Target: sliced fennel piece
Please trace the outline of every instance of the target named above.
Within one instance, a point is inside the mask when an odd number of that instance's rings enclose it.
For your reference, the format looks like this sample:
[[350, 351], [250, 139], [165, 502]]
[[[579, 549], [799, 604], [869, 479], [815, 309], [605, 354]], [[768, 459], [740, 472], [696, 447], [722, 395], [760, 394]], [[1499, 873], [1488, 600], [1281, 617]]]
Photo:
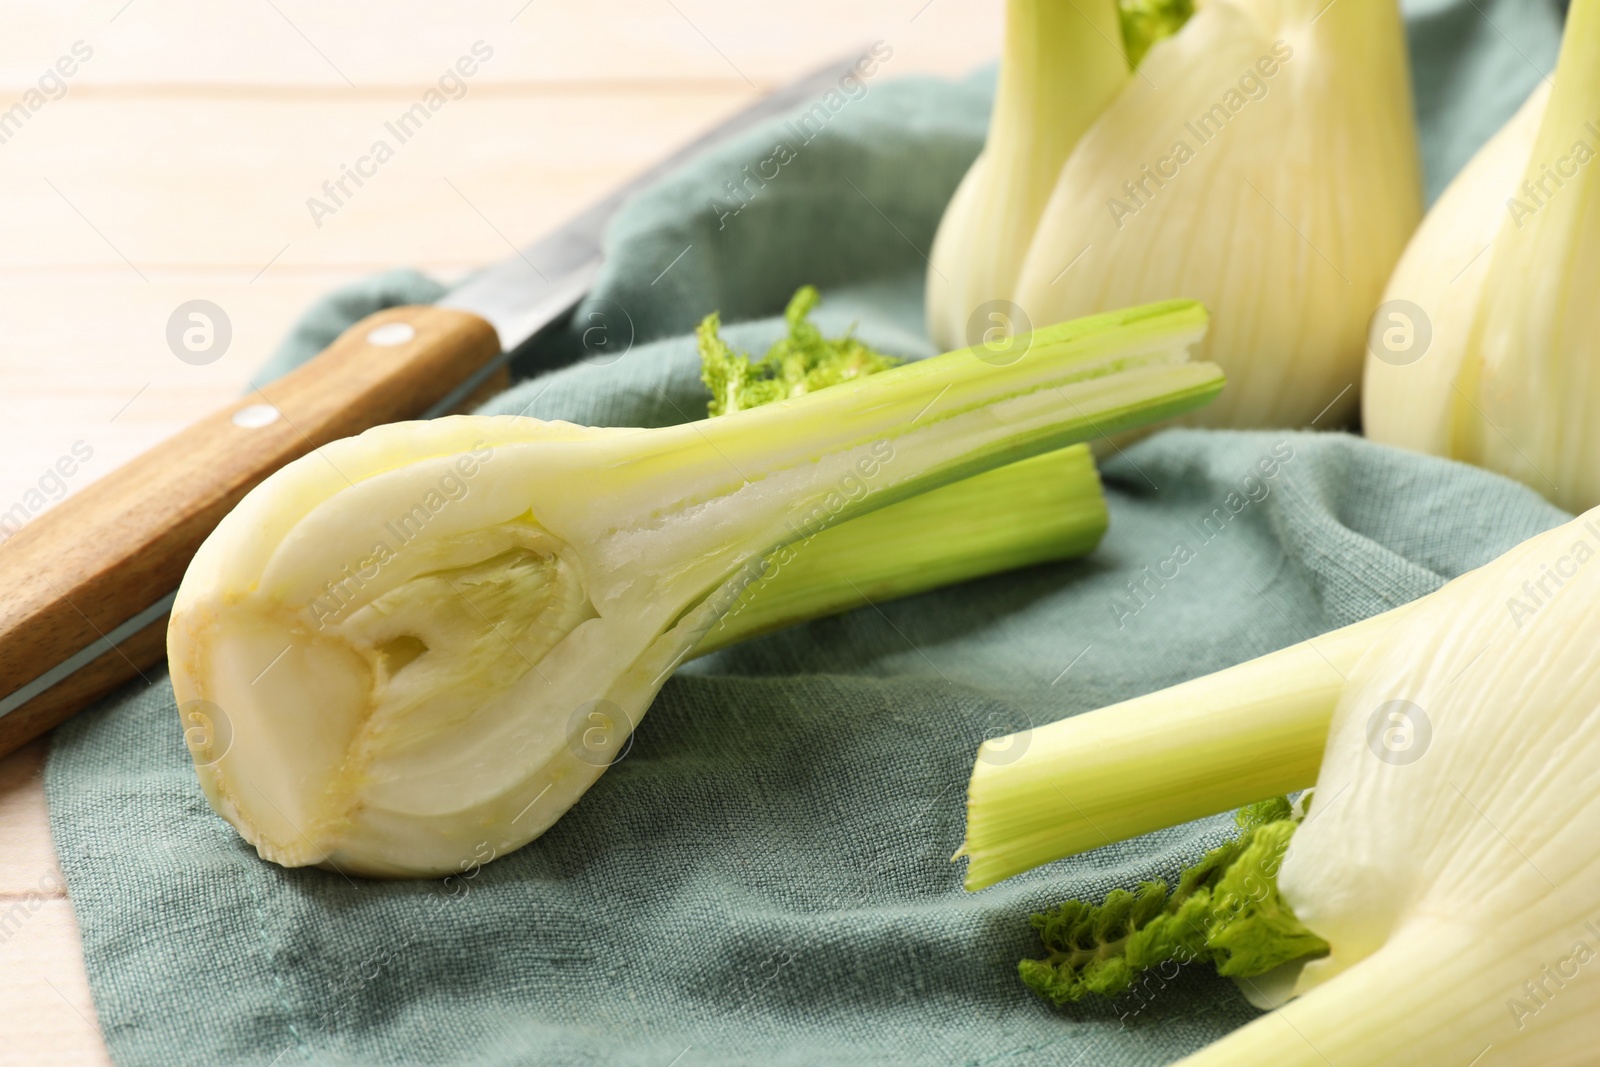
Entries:
[[937, 488], [824, 530], [805, 544], [781, 548], [694, 650], [696, 656], [796, 623], [1009, 570], [1086, 555], [1099, 544], [1110, 519], [1089, 445], [1077, 445], [1014, 463]]
[[[1335, 713], [1313, 805], [1279, 872], [1280, 891], [1302, 921], [1332, 946], [1327, 958], [1307, 963], [1297, 983], [1298, 998], [1185, 1061], [1186, 1067], [1326, 1067], [1327, 1063], [1384, 1067], [1460, 1063], [1573, 1067], [1593, 1063], [1600, 1030], [1600, 987], [1587, 972], [1597, 957], [1600, 880], [1600, 665], [1593, 652], [1600, 568], [1592, 565], [1600, 539], [1600, 509], [1534, 538], [1420, 603], [1352, 671]], [[1385, 759], [1372, 742], [1372, 719], [1399, 701], [1407, 702], [1411, 744], [1404, 759]]]
[[[1596, 327], [1594, 294], [1600, 285], [1600, 106], [1600, 10], [1592, 0], [1580, 0], [1571, 7], [1552, 87], [1538, 88], [1522, 109], [1458, 177], [1411, 245], [1385, 296], [1411, 305], [1411, 317], [1433, 326], [1433, 342], [1414, 362], [1390, 367], [1378, 348], [1368, 360], [1369, 397], [1364, 405], [1375, 439], [1451, 456], [1516, 478], [1570, 511], [1600, 505], [1600, 434], [1594, 414], [1600, 402], [1600, 331]], [[1474, 242], [1477, 261], [1466, 265], [1465, 245]]]
[[1221, 390], [1221, 372], [1186, 357], [1207, 327], [1202, 307], [1176, 300], [1061, 324], [1025, 337], [1021, 357], [998, 366], [988, 349], [959, 351], [722, 418], [653, 430], [600, 430], [514, 417], [463, 417], [388, 426], [326, 446], [280, 470], [250, 493], [203, 544], [182, 583], [169, 625], [169, 660], [179, 709], [217, 721], [216, 739], [195, 749], [197, 774], [211, 804], [269, 861], [385, 876], [441, 875], [523, 845], [554, 823], [602, 773], [673, 668], [689, 654], [775, 550], [836, 523], [1004, 464], [1194, 409]]
[[1188, 419], [1195, 424], [1237, 426], [1336, 426], [1355, 411], [1368, 322], [1390, 273], [1422, 214], [1421, 182], [1402, 23], [1394, 0], [1208, 0], [1176, 34], [1155, 44], [1121, 92], [1072, 149], [1031, 242], [1011, 299], [1034, 321], [1050, 321], [1141, 301], [1180, 296], [1203, 300], [1215, 319], [1203, 352], [1224, 367], [1233, 383], [1218, 403]]
[[949, 348], [979, 343], [993, 328], [1006, 335], [1021, 331], [1002, 303], [1012, 299], [1029, 243], [1069, 152], [1130, 77], [1117, 0], [1009, 0], [995, 104], [985, 147], [963, 179], [942, 217], [931, 251], [927, 282], [928, 334], [937, 346]]

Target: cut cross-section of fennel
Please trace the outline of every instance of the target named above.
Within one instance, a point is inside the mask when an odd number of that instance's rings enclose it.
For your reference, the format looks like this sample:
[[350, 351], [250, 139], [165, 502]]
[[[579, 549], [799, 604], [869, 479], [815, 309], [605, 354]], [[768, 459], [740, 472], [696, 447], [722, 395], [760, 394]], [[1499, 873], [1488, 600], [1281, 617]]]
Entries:
[[375, 875], [439, 875], [521, 846], [548, 828], [602, 773], [667, 677], [729, 610], [775, 552], [847, 519], [1015, 461], [1196, 408], [1222, 389], [1221, 371], [1186, 355], [1206, 330], [1205, 310], [1193, 302], [1171, 302], [1083, 319], [1038, 331], [999, 360], [986, 348], [955, 352], [721, 418], [653, 430], [593, 429], [516, 417], [460, 417], [387, 426], [327, 446], [279, 471], [250, 493], [205, 542], [183, 580], [168, 633], [175, 696], [188, 722], [202, 716], [211, 730], [194, 747], [199, 778], [212, 804], [267, 860]]

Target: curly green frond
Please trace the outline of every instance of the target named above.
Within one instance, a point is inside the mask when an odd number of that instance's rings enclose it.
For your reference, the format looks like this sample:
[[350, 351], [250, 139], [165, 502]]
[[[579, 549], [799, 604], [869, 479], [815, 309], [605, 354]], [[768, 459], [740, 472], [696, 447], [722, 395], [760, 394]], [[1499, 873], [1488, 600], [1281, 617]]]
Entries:
[[1119, 0], [1119, 9], [1126, 53], [1131, 67], [1136, 68], [1153, 45], [1160, 40], [1173, 35], [1184, 25], [1194, 12], [1193, 0]]
[[1174, 890], [1161, 881], [1141, 883], [1136, 892], [1113, 890], [1099, 906], [1073, 900], [1031, 918], [1048, 955], [1019, 962], [1019, 976], [1032, 990], [1059, 1006], [1092, 994], [1112, 997], [1126, 990], [1142, 972], [1166, 962], [1211, 961], [1224, 976], [1254, 977], [1293, 959], [1326, 954], [1328, 945], [1302, 925], [1278, 893], [1276, 876], [1298, 821], [1290, 801], [1281, 797], [1252, 804], [1235, 814], [1241, 836], [1210, 851], [1181, 874]]
[[797, 396], [896, 366], [902, 360], [877, 352], [850, 335], [828, 340], [808, 317], [821, 300], [817, 289], [808, 285], [796, 290], [785, 311], [789, 334], [775, 343], [761, 360], [752, 362], [748, 355], [731, 349], [720, 337], [720, 316], [715, 312], [708, 315], [695, 330], [702, 363], [702, 379], [712, 393], [707, 412], [713, 417]]

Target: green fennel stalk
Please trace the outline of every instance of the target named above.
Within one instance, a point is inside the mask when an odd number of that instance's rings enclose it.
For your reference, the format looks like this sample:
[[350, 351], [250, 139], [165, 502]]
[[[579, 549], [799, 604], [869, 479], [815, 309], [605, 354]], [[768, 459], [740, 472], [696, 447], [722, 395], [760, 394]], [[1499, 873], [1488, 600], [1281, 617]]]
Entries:
[[[830, 528], [780, 551], [694, 651], [699, 656], [756, 635], [838, 612], [1023, 567], [1083, 556], [1098, 546], [1110, 519], [1089, 446], [1078, 445], [1006, 466], [927, 492]], [[891, 368], [902, 361], [874, 350], [850, 335], [829, 340], [808, 318], [821, 299], [816, 289], [808, 285], [795, 292], [785, 312], [788, 332], [758, 361], [732, 349], [721, 337], [719, 316], [710, 313], [697, 329], [703, 377], [712, 395], [708, 410], [712, 418], [787, 399]]]
[[[967, 834], [958, 855], [969, 859], [965, 883], [969, 891], [983, 888], [1047, 862], [1251, 803], [1258, 797], [1299, 791], [1314, 784], [1334, 709], [1353, 665], [1410, 609], [1408, 605], [1225, 670], [1029, 731], [1020, 758], [1007, 762], [977, 760], [969, 786]], [[1017, 738], [1003, 738], [993, 745], [1017, 745]]]

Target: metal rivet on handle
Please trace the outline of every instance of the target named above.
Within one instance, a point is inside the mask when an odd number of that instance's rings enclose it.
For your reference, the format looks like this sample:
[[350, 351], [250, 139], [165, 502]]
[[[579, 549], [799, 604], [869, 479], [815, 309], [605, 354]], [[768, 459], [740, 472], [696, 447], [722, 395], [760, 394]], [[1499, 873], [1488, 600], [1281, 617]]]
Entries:
[[277, 421], [280, 417], [280, 411], [270, 404], [254, 404], [243, 408], [234, 413], [231, 421], [237, 426], [249, 429], [264, 427]]
[[369, 344], [382, 347], [393, 347], [407, 343], [415, 337], [416, 332], [413, 326], [404, 322], [389, 322], [375, 328], [367, 334], [366, 340]]

